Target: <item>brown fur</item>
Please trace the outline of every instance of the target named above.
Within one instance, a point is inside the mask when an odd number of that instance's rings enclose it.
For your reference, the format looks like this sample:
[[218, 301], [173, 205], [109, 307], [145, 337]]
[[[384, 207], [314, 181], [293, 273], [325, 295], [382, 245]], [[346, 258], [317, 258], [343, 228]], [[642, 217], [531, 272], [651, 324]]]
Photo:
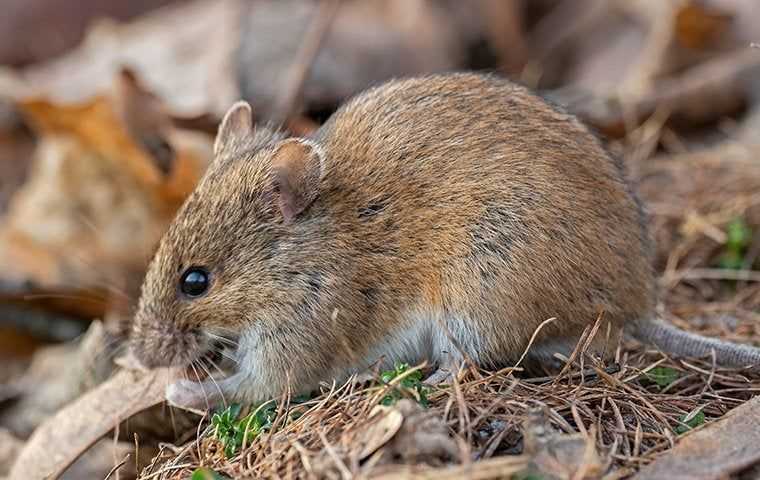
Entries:
[[[603, 313], [615, 340], [623, 325], [651, 315], [655, 301], [651, 251], [642, 212], [618, 165], [577, 119], [552, 107], [524, 88], [490, 76], [455, 74], [394, 81], [368, 91], [346, 104], [309, 140], [302, 156], [318, 154], [322, 165], [318, 181], [312, 171], [298, 174], [299, 165], [312, 165], [293, 151], [286, 163], [299, 183], [298, 196], [310, 201], [287, 223], [271, 160], [283, 139], [264, 129], [246, 133], [243, 120], [220, 129], [217, 158], [163, 240], [147, 276], [136, 321], [135, 352], [148, 365], [189, 362], [205, 347], [203, 331], [238, 332], [261, 364], [244, 366], [247, 357], [240, 355], [241, 368], [253, 369], [256, 382], [239, 395], [249, 399], [279, 394], [288, 378], [297, 392], [353, 370], [384, 342], [404, 342], [415, 318], [429, 319], [428, 330], [416, 340], [423, 344], [447, 329], [465, 353], [485, 366], [509, 365], [521, 355], [539, 324], [550, 317], [558, 318], [538, 335], [535, 361], [572, 347], [582, 331]], [[184, 299], [177, 288], [181, 273], [191, 265], [208, 267], [213, 278], [209, 293], [197, 299]], [[386, 361], [418, 361], [414, 345], [389, 348]], [[596, 347], [603, 348], [608, 331], [605, 326]]]

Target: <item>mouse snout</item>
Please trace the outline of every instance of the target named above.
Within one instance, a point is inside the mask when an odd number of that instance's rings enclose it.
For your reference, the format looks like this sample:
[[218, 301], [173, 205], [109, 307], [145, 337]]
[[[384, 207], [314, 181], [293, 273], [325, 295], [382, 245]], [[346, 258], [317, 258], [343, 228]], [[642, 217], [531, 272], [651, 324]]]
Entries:
[[190, 331], [182, 331], [172, 328], [161, 328], [140, 326], [133, 331], [130, 346], [135, 358], [146, 368], [151, 368], [171, 366], [178, 366], [183, 367], [188, 365], [200, 355], [201, 349], [197, 333]]

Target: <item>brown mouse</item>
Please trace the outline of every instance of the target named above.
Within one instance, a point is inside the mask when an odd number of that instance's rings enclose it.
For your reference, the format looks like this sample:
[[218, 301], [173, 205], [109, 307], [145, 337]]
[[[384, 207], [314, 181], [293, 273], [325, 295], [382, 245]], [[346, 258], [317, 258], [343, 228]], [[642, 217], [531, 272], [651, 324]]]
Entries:
[[226, 377], [197, 383], [183, 380], [168, 387], [167, 398], [174, 403], [199, 406], [224, 399], [258, 403], [289, 390], [294, 394], [310, 391], [322, 381], [340, 380], [373, 364], [426, 361], [446, 367], [467, 357], [486, 369], [510, 365], [517, 361], [542, 321], [557, 317], [539, 331], [526, 362], [547, 362], [555, 352], [570, 354], [583, 330], [603, 314], [604, 323], [590, 348], [611, 351], [624, 330], [675, 355], [704, 355], [714, 348], [718, 363], [737, 365], [760, 364], [760, 350], [693, 335], [653, 320], [656, 298], [652, 251], [644, 213], [620, 166], [574, 116], [564, 113], [522, 87], [495, 77], [472, 74], [448, 74], [393, 81], [364, 92], [343, 106], [310, 138], [289, 138], [266, 128], [253, 128], [251, 107], [241, 101], [230, 109], [218, 130], [214, 162], [163, 238], [147, 274], [133, 333], [133, 352], [146, 367], [199, 364], [213, 352], [227, 356], [236, 366]]

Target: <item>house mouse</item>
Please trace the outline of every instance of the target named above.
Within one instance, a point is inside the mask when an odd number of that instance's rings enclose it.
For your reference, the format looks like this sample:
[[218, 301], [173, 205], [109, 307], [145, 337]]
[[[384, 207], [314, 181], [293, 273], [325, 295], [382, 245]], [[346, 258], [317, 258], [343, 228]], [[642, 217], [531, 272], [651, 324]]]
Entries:
[[213, 162], [163, 238], [146, 275], [132, 335], [133, 354], [145, 367], [188, 366], [215, 374], [203, 381], [180, 380], [166, 389], [170, 403], [200, 407], [224, 401], [261, 402], [288, 391], [294, 395], [310, 391], [323, 381], [341, 380], [372, 365], [429, 362], [445, 369], [468, 359], [485, 368], [509, 367], [522, 355], [540, 325], [525, 362], [552, 362], [555, 352], [570, 354], [584, 329], [602, 315], [603, 325], [589, 347], [596, 352], [612, 351], [624, 332], [674, 355], [701, 356], [714, 351], [719, 364], [743, 366], [760, 363], [760, 350], [686, 333], [655, 319], [656, 287], [645, 215], [622, 169], [578, 119], [554, 107], [524, 88], [493, 76], [459, 73], [391, 81], [354, 97], [309, 138], [288, 138], [273, 129], [253, 126], [251, 108], [242, 101], [231, 108], [219, 126]]

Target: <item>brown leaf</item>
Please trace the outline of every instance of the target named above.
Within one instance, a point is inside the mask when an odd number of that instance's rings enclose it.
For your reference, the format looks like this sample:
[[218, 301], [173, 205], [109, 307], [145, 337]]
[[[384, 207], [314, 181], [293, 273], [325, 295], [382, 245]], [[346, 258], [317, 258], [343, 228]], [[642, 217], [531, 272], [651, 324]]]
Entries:
[[121, 422], [142, 411], [163, 401], [165, 388], [171, 374], [167, 369], [159, 369], [146, 374], [122, 370], [110, 379], [59, 411], [40, 426], [25, 445], [11, 471], [10, 478], [55, 478], [61, 475], [66, 469], [73, 462], [92, 445]]
[[703, 428], [686, 435], [678, 442], [674, 448], [644, 468], [633, 479], [638, 480], [659, 479], [666, 478], [674, 480], [683, 479], [700, 479], [704, 480], [725, 478], [760, 461], [760, 395], [731, 411], [727, 415]]
[[732, 16], [722, 11], [699, 2], [689, 2], [680, 8], [675, 17], [675, 26], [676, 40], [683, 46], [694, 49], [704, 48], [717, 41], [728, 29], [732, 20]]
[[387, 443], [398, 431], [402, 426], [404, 419], [403, 415], [399, 410], [387, 407], [377, 406], [369, 413], [371, 418], [377, 415], [379, 420], [369, 425], [365, 432], [365, 435], [363, 439], [365, 443], [359, 455], [359, 459], [363, 460]]
[[173, 127], [158, 98], [144, 89], [133, 74], [124, 71], [117, 79], [116, 88], [87, 102], [78, 104], [58, 103], [42, 97], [23, 100], [17, 104], [40, 137], [27, 181], [14, 195], [9, 205], [6, 219], [0, 230], [0, 263], [5, 283], [19, 285], [29, 283], [46, 290], [80, 290], [108, 288], [129, 296], [135, 294], [152, 251], [178, 207], [195, 186], [211, 158], [211, 138], [204, 133], [180, 130]]
[[0, 88], [17, 99], [46, 95], [56, 102], [82, 102], [90, 100], [110, 87], [114, 77], [125, 65], [137, 72], [165, 103], [172, 114], [181, 117], [192, 117], [210, 113], [218, 117], [239, 97], [235, 81], [234, 54], [238, 39], [238, 26], [243, 2], [232, 0], [210, 1], [198, 0], [193, 2], [183, 2], [153, 11], [131, 22], [119, 23], [105, 20], [93, 23], [80, 47], [57, 59], [17, 71], [7, 70], [0, 74]]
[[13, 463], [18, 456], [23, 446], [23, 441], [14, 436], [11, 432], [4, 428], [0, 428], [0, 475], [7, 475]]

